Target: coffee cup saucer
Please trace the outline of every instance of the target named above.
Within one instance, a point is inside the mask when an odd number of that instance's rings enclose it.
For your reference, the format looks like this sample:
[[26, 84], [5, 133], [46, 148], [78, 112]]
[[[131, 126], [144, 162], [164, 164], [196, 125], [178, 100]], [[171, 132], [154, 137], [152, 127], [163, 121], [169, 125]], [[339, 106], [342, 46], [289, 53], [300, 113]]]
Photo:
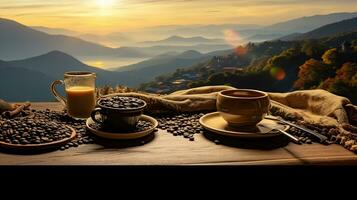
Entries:
[[[290, 127], [287, 125], [280, 124], [273, 120], [264, 119], [255, 126], [237, 128], [229, 126], [227, 122], [222, 118], [218, 111], [217, 112], [209, 113], [201, 117], [199, 121], [200, 123], [205, 129], [215, 133], [221, 135], [240, 138], [265, 138], [277, 136], [283, 134], [278, 131], [273, 130], [274, 128], [286, 131]], [[259, 124], [265, 125], [267, 126], [259, 126]]]
[[92, 133], [99, 137], [105, 138], [108, 139], [114, 139], [118, 140], [123, 139], [134, 139], [141, 138], [150, 134], [151, 134], [158, 125], [158, 123], [156, 119], [147, 115], [141, 115], [140, 120], [148, 122], [151, 122], [152, 126], [151, 127], [144, 130], [127, 132], [121, 131], [107, 131], [109, 130], [95, 128], [93, 125], [98, 124], [95, 122], [90, 118], [87, 119], [86, 124], [87, 129]]

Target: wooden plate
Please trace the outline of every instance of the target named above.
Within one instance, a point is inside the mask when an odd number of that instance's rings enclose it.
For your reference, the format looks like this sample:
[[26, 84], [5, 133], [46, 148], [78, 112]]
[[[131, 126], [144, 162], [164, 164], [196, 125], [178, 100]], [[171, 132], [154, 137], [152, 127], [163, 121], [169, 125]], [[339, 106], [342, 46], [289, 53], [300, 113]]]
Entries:
[[0, 141], [0, 147], [17, 150], [33, 150], [48, 149], [52, 148], [57, 147], [64, 144], [69, 142], [70, 141], [74, 138], [75, 138], [77, 134], [75, 130], [71, 127], [66, 125], [72, 132], [70, 137], [60, 140], [47, 143], [37, 144], [13, 144]]
[[128, 132], [122, 133], [124, 132], [108, 132], [100, 130], [95, 129], [91, 127], [90, 126], [90, 125], [96, 123], [90, 118], [88, 118], [86, 122], [86, 126], [88, 130], [92, 132], [94, 134], [100, 137], [110, 139], [119, 139], [117, 140], [124, 139], [135, 139], [143, 137], [153, 132], [154, 130], [158, 125], [158, 124], [157, 120], [151, 117], [146, 115], [142, 115], [139, 120], [142, 120], [147, 121], [152, 123], [153, 125], [150, 129], [144, 130], [145, 131], [126, 133]]
[[[280, 132], [264, 127], [258, 126], [250, 127], [246, 127], [239, 129], [230, 127], [226, 121], [222, 118], [218, 112], [214, 112], [205, 115], [201, 117], [199, 121], [202, 126], [206, 129], [210, 131], [221, 135], [234, 137], [245, 138], [262, 138], [273, 137], [281, 134]], [[273, 120], [264, 119], [258, 124], [263, 124], [273, 128], [277, 128], [286, 131], [289, 127], [288, 125], [284, 125], [280, 124]]]

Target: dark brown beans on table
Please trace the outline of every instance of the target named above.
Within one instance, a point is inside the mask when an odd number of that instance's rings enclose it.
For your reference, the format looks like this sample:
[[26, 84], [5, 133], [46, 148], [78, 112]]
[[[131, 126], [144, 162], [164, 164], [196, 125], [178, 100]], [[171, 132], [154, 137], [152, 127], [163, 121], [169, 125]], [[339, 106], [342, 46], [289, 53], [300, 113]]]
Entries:
[[[47, 110], [42, 111], [32, 110], [35, 115], [31, 118], [26, 118], [2, 119], [0, 116], [0, 141], [15, 144], [38, 144], [61, 140], [62, 139], [70, 136], [71, 130], [64, 125], [70, 126], [75, 129], [77, 133], [77, 137], [67, 144], [59, 148], [61, 150], [78, 147], [79, 145], [93, 143], [95, 138], [86, 130], [85, 121], [81, 121], [72, 119], [64, 112], [58, 112]], [[205, 131], [199, 123], [199, 119], [205, 114], [201, 113], [190, 114], [186, 113], [182, 114], [159, 116], [155, 116], [159, 123], [158, 127], [153, 131], [158, 131], [158, 129], [162, 129], [175, 136], [181, 136], [191, 141], [194, 141], [194, 134], [201, 134]], [[115, 97], [102, 103], [109, 107], [111, 103], [119, 105], [119, 108], [126, 106], [132, 108], [139, 107], [145, 104], [140, 99], [132, 98]], [[315, 140], [300, 130], [293, 127], [289, 129], [290, 133], [300, 138], [303, 143], [311, 144]], [[144, 130], [152, 126], [151, 122], [139, 121], [137, 125], [136, 131]], [[315, 130], [329, 137], [333, 141], [333, 135], [329, 136], [328, 133], [331, 131], [323, 127], [321, 130], [318, 126]], [[220, 140], [215, 140], [213, 143], [220, 144]], [[114, 99], [114, 101], [109, 101]]]

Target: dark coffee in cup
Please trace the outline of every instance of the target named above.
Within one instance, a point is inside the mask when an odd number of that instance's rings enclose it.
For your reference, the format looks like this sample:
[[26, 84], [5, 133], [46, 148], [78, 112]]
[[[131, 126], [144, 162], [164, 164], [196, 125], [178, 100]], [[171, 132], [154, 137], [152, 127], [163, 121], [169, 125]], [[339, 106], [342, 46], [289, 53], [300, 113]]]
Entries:
[[268, 113], [270, 104], [270, 101], [267, 93], [260, 91], [256, 90], [244, 89], [234, 89], [232, 90], [226, 90], [218, 93], [216, 106], [218, 111], [222, 117], [226, 120], [229, 125], [235, 127], [249, 126], [253, 126], [260, 122], [263, 119], [264, 115]]

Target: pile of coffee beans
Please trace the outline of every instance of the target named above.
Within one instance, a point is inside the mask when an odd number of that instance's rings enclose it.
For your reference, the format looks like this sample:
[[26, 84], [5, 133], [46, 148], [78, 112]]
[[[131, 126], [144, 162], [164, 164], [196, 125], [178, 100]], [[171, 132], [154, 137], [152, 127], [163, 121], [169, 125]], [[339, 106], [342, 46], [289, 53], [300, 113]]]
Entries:
[[[142, 120], [139, 120], [136, 125], [132, 130], [128, 130], [127, 132], [139, 132], [147, 130], [153, 127], [153, 124], [150, 122]], [[90, 124], [90, 127], [94, 129], [99, 130], [107, 131], [107, 129], [102, 126], [103, 125], [96, 123], [92, 123], [94, 124]]]
[[[1, 123], [0, 128], [0, 140], [7, 143], [22, 144], [41, 144], [59, 140], [70, 136], [71, 130], [67, 128], [66, 124], [67, 125], [75, 129], [77, 133], [77, 137], [72, 140], [68, 143], [60, 147], [59, 147], [62, 151], [71, 147], [77, 147], [82, 144], [88, 144], [94, 142], [94, 136], [90, 135], [86, 130], [85, 121], [75, 120], [70, 117], [64, 112], [59, 112], [47, 110], [32, 110], [33, 116], [24, 118], [17, 117], [13, 119], [0, 118]], [[8, 137], [9, 133], [14, 134], [15, 132], [14, 138]]]
[[191, 141], [194, 141], [194, 134], [202, 134], [204, 130], [202, 126], [200, 125], [199, 120], [204, 114], [205, 113], [198, 113], [194, 114], [182, 114], [169, 116], [161, 117], [157, 117], [159, 124], [158, 128], [165, 130], [169, 133], [170, 133], [174, 136], [184, 136], [182, 137], [187, 138]]
[[145, 104], [146, 103], [142, 100], [137, 98], [131, 97], [125, 97], [115, 96], [113, 97], [105, 98], [101, 100], [100, 99], [99, 105], [101, 105], [107, 107], [118, 109], [133, 109], [142, 108]]
[[36, 144], [49, 143], [54, 141], [58, 141], [67, 138], [71, 137], [72, 130], [63, 124], [60, 124], [53, 121], [41, 119], [42, 120], [36, 120], [28, 118], [30, 119], [12, 120], [7, 120], [3, 121], [0, 127], [0, 141], [13, 144], [24, 144], [22, 145], [31, 144]]
[[35, 115], [34, 119], [36, 120], [47, 119], [55, 122], [58, 123], [67, 125], [75, 129], [77, 133], [77, 137], [72, 140], [68, 143], [60, 147], [60, 150], [64, 150], [69, 148], [72, 147], [77, 147], [80, 145], [85, 144], [89, 144], [94, 143], [94, 136], [87, 132], [86, 127], [85, 121], [81, 120], [76, 120], [68, 116], [66, 112], [62, 112], [52, 111], [48, 110], [38, 111], [34, 111]]

